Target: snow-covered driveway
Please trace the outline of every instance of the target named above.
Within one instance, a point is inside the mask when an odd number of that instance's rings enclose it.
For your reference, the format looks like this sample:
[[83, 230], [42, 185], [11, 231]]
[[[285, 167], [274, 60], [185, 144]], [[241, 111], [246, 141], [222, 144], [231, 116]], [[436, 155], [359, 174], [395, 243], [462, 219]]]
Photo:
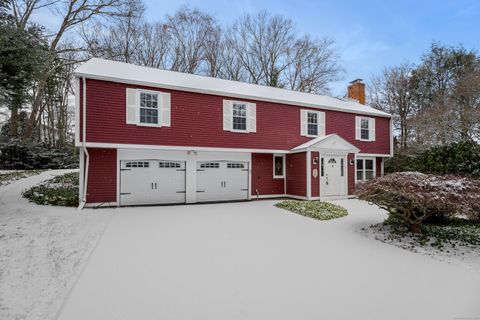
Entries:
[[108, 209], [115, 214], [59, 315], [61, 320], [90, 319], [114, 320], [125, 319], [334, 319], [476, 319], [480, 317], [480, 272], [439, 261], [364, 237], [355, 230], [382, 220], [382, 214], [375, 208], [357, 200], [338, 201], [349, 210], [349, 217], [331, 221], [317, 221], [274, 208], [274, 201], [258, 201], [239, 203]]

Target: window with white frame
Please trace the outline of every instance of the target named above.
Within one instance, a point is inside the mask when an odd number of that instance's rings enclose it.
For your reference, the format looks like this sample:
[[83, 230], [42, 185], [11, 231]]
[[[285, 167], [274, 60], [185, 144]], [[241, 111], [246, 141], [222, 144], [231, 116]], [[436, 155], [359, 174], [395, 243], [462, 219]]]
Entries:
[[139, 122], [143, 124], [151, 124], [158, 125], [158, 119], [159, 121], [158, 112], [158, 94], [154, 93], [146, 92], [140, 92]]
[[232, 110], [232, 112], [233, 130], [246, 131], [247, 129], [247, 108], [246, 104], [237, 103], [233, 103]]
[[367, 141], [375, 141], [375, 118], [359, 116], [355, 116], [355, 136], [356, 140]]
[[301, 110], [300, 114], [301, 118], [301, 130], [300, 135], [308, 137], [316, 137], [325, 135], [325, 112], [320, 111], [308, 110]]
[[361, 132], [361, 139], [364, 140], [369, 140], [369, 121], [368, 119], [362, 118], [361, 120], [361, 124], [360, 128]]
[[374, 158], [357, 158], [356, 163], [356, 180], [359, 181], [365, 181], [372, 180], [375, 176], [375, 171]]
[[274, 155], [273, 158], [273, 177], [276, 178], [284, 178], [285, 176], [285, 156], [283, 155]]
[[307, 131], [308, 135], [314, 136], [318, 136], [318, 114], [315, 112], [308, 112], [307, 115]]
[[238, 101], [228, 100], [223, 100], [223, 130], [227, 131], [245, 133], [256, 132], [256, 104], [254, 103]]

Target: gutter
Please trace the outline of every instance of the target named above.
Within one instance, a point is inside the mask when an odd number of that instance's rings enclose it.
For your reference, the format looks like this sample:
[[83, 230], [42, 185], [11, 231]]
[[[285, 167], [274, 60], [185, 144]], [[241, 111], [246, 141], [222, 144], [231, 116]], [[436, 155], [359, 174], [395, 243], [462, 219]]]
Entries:
[[82, 93], [82, 149], [85, 154], [86, 158], [84, 158], [85, 163], [84, 166], [84, 171], [82, 174], [84, 175], [82, 197], [81, 201], [78, 207], [78, 210], [82, 210], [86, 203], [86, 195], [88, 182], [89, 162], [89, 154], [86, 145], [86, 78], [82, 76], [82, 84], [83, 88]]

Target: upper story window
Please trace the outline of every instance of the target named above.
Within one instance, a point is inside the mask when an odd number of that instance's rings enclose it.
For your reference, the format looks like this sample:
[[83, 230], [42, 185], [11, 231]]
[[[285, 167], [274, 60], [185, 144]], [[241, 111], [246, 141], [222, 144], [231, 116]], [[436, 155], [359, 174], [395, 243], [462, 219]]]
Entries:
[[159, 121], [158, 112], [158, 94], [154, 93], [140, 92], [140, 105], [139, 112], [140, 110], [139, 119], [140, 123], [147, 124], [153, 124], [158, 125], [158, 119]]
[[355, 128], [356, 132], [355, 136], [356, 140], [367, 141], [375, 141], [375, 118], [365, 117], [356, 116], [355, 120], [356, 122]]
[[170, 93], [138, 89], [126, 88], [126, 124], [133, 124], [141, 126], [170, 126]]
[[325, 113], [320, 111], [306, 110], [301, 110], [301, 136], [313, 137], [324, 136], [325, 134]]
[[367, 181], [372, 179], [375, 177], [375, 173], [374, 158], [357, 158], [356, 163], [356, 180], [359, 181]]
[[318, 136], [318, 114], [315, 112], [307, 112], [307, 123], [308, 129], [307, 127], [308, 133], [308, 135], [314, 136]]
[[237, 101], [227, 100], [223, 100], [223, 131], [240, 132], [247, 133], [252, 132], [256, 132], [256, 104], [252, 103]]
[[246, 104], [234, 103], [233, 102], [232, 110], [233, 130], [246, 131], [247, 129], [247, 108]]

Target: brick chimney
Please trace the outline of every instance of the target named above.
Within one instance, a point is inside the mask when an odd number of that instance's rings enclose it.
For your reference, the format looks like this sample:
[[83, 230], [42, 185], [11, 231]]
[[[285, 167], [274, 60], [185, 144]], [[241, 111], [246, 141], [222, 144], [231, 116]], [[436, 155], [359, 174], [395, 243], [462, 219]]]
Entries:
[[362, 104], [365, 104], [365, 85], [362, 79], [357, 79], [352, 81], [351, 81], [348, 87], [347, 95], [349, 99], [352, 99], [357, 101]]

